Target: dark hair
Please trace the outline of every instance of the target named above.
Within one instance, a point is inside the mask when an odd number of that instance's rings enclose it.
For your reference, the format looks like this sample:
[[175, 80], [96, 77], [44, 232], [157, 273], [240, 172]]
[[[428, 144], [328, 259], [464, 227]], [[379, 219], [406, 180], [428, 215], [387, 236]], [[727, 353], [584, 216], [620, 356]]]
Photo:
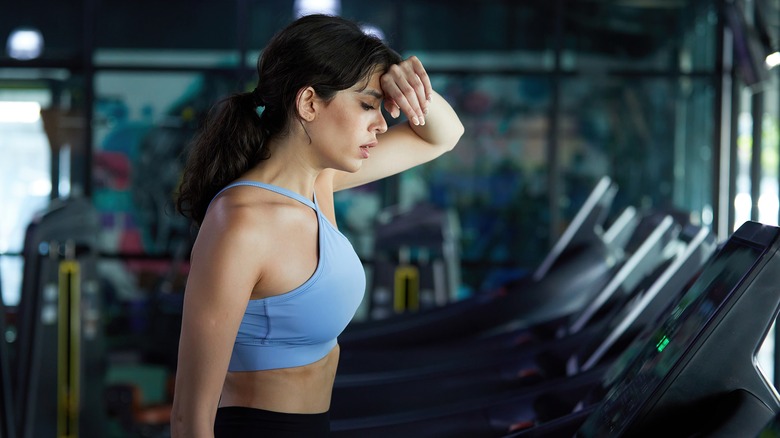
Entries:
[[[352, 87], [360, 81], [368, 79], [374, 71], [384, 71], [391, 65], [401, 61], [400, 56], [376, 37], [363, 32], [357, 23], [337, 16], [319, 15], [307, 15], [293, 22], [274, 36], [257, 61], [258, 85], [254, 91], [234, 94], [221, 101], [211, 109], [200, 131], [193, 139], [177, 196], [177, 208], [183, 215], [191, 217], [198, 226], [202, 223], [210, 201], [221, 189], [270, 155], [265, 143], [272, 137], [287, 135], [292, 123], [298, 119], [295, 102], [298, 91], [307, 86], [313, 87], [319, 97], [327, 101], [333, 98], [337, 92]], [[255, 110], [258, 106], [265, 107], [260, 116]]]

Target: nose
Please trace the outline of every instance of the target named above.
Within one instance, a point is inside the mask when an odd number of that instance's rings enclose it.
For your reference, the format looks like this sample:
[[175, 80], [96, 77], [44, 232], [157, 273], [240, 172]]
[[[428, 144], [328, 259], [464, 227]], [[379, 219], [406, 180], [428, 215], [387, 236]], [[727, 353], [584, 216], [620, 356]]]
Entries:
[[377, 111], [377, 117], [372, 127], [372, 131], [378, 134], [381, 134], [387, 131], [388, 127], [387, 123], [381, 111]]

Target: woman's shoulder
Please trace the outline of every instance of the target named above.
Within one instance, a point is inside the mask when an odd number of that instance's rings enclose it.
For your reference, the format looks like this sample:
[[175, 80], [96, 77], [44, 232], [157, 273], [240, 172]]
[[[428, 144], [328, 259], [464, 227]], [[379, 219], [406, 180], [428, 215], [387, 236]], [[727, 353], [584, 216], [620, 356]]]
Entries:
[[231, 188], [220, 195], [213, 201], [204, 221], [204, 226], [210, 225], [214, 228], [238, 236], [271, 239], [285, 229], [300, 227], [310, 222], [315, 213], [313, 209], [295, 200], [270, 191], [248, 186]]
[[256, 189], [254, 191], [247, 187], [234, 187], [221, 193], [213, 199], [204, 219], [204, 225], [209, 220], [216, 226], [229, 228], [246, 226], [247, 222], [251, 223], [252, 219], [261, 215], [268, 210], [265, 205], [261, 191]]
[[284, 212], [292, 209], [273, 199], [267, 200], [265, 194], [246, 194], [242, 188], [237, 187], [222, 194], [213, 201], [199, 230], [193, 250], [193, 255], [201, 253], [206, 254], [213, 263], [221, 256], [235, 260], [236, 256], [248, 263], [251, 259], [252, 266], [264, 266], [269, 251], [258, 251], [258, 248], [273, 248], [278, 246], [280, 237], [280, 227], [284, 228], [283, 216], [295, 216]]

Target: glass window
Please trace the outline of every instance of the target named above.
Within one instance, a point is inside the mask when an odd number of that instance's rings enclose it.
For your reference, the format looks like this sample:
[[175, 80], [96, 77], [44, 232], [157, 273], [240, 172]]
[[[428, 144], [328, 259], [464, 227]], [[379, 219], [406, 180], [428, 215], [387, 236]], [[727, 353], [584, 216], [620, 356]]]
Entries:
[[551, 52], [554, 45], [554, 18], [551, 2], [535, 1], [512, 5], [500, 1], [464, 2], [432, 1], [434, 2], [406, 3], [402, 9], [395, 29], [391, 28], [390, 44], [411, 54], [429, 53], [458, 59], [456, 63], [448, 63], [441, 67], [472, 70], [482, 68], [488, 71], [498, 68], [520, 67], [534, 71], [551, 67], [553, 58]]
[[717, 25], [718, 21], [716, 3], [708, 1], [697, 0], [689, 2], [686, 8], [682, 9], [679, 15], [680, 28], [682, 34], [678, 43], [679, 47], [678, 64], [682, 72], [699, 71], [714, 71], [716, 64], [717, 40]]
[[197, 128], [199, 122], [214, 102], [233, 91], [236, 81], [233, 76], [200, 73], [118, 72], [100, 72], [95, 76], [96, 99], [94, 112], [93, 201], [103, 217], [104, 234], [103, 249], [111, 253], [125, 253], [168, 254], [176, 251], [183, 240], [189, 239], [189, 223], [174, 210], [173, 196], [178, 184], [188, 142]]
[[95, 44], [96, 48], [169, 49], [192, 49], [203, 50], [232, 49], [238, 47], [238, 33], [236, 3], [216, 0], [202, 0], [195, 3], [184, 0], [167, 0], [163, 2], [151, 0], [119, 1], [98, 1], [95, 35]]
[[341, 15], [347, 18], [353, 19], [365, 26], [371, 26], [375, 29], [380, 31], [385, 40], [392, 46], [397, 46], [404, 38], [400, 35], [402, 22], [399, 18], [402, 9], [397, 2], [368, 2], [361, 0], [342, 0]]
[[550, 125], [549, 120], [551, 83], [546, 77], [485, 74], [475, 75], [451, 75], [439, 74], [433, 76], [433, 85], [457, 110], [466, 129], [464, 136], [453, 151], [432, 162], [403, 173], [399, 185], [399, 203], [407, 205], [422, 202], [428, 202], [442, 209], [449, 209], [457, 214], [459, 226], [459, 248], [462, 267], [462, 284], [467, 292], [487, 288], [495, 276], [519, 268], [526, 268], [538, 262], [548, 245], [549, 218], [545, 213], [547, 203], [546, 182], [548, 175], [547, 148]]
[[759, 222], [770, 225], [777, 225], [779, 208], [778, 193], [778, 179], [780, 168], [779, 150], [780, 146], [780, 137], [778, 133], [778, 119], [780, 115], [777, 96], [780, 91], [777, 71], [770, 75], [770, 79], [765, 86], [764, 93], [764, 111], [762, 123], [761, 164], [760, 196], [758, 203]]
[[476, 3], [468, 3], [437, 1], [433, 2], [414, 2], [405, 4], [402, 10], [402, 17], [400, 22], [401, 30], [397, 36], [399, 44], [406, 50], [451, 50], [455, 48], [466, 51], [473, 50], [498, 50], [507, 48], [509, 24], [502, 4], [495, 1], [488, 1]]
[[[703, 212], [710, 202], [711, 148], [712, 88], [708, 80], [696, 79], [678, 79], [607, 76], [601, 78], [589, 77], [565, 79], [562, 83], [562, 109], [559, 134], [559, 155], [564, 183], [562, 193], [575, 193], [584, 181], [595, 181], [602, 175], [609, 175], [616, 181], [619, 190], [613, 210], [618, 211], [629, 205], [642, 209], [658, 209], [677, 208], [692, 212], [692, 220], [701, 224]], [[562, 215], [571, 219], [571, 213]]]
[[[715, 141], [714, 119], [715, 95], [714, 81], [709, 78], [683, 78], [675, 80], [674, 106], [672, 112], [674, 119], [672, 144], [674, 149], [674, 177], [672, 202], [675, 208], [690, 212], [693, 223], [713, 227], [713, 208], [712, 204], [717, 188], [712, 186], [714, 168], [713, 155], [713, 145]], [[645, 189], [651, 190], [651, 186]]]
[[565, 2], [564, 13], [564, 64], [567, 68], [588, 69], [615, 69], [668, 71], [683, 61], [685, 68], [692, 69], [713, 68], [715, 37], [714, 32], [716, 21], [712, 14], [713, 6], [707, 2], [697, 1], [681, 3], [667, 7], [650, 7], [645, 3], [608, 3], [600, 1], [587, 0], [574, 2]]
[[744, 86], [740, 91], [740, 100], [735, 106], [735, 111], [738, 111], [736, 154], [736, 163], [732, 163], [736, 168], [736, 193], [734, 201], [734, 231], [745, 222], [751, 220], [753, 200], [751, 194], [752, 189], [751, 170], [751, 163], [753, 155], [753, 117], [751, 111], [751, 102], [752, 92]]
[[[767, 225], [776, 225], [778, 221], [778, 171], [780, 167], [778, 156], [778, 144], [780, 140], [778, 134], [778, 103], [776, 98], [778, 86], [777, 74], [772, 74], [757, 92], [762, 94], [753, 94], [757, 91], [746, 86], [741, 90], [738, 120], [736, 179], [736, 196], [734, 200], [735, 218], [734, 230], [747, 220], [756, 220]], [[759, 175], [754, 176], [759, 179], [754, 181], [751, 172], [751, 165], [753, 157], [754, 133], [754, 125], [752, 101], [754, 98], [761, 99], [761, 107], [763, 111], [761, 115], [760, 164]], [[758, 184], [759, 199], [755, 201], [752, 197], [753, 184]], [[753, 217], [753, 206], [757, 207], [758, 217]]]
[[0, 162], [0, 203], [2, 210], [0, 217], [0, 255], [0, 277], [2, 281], [3, 302], [10, 307], [18, 303], [21, 287], [23, 261], [21, 257], [26, 229], [34, 214], [47, 206], [51, 190], [50, 166], [51, 154], [48, 140], [40, 114], [41, 108], [50, 105], [50, 92], [44, 88], [26, 88], [24, 84], [0, 82], [0, 152], [3, 158]]
[[[467, 131], [456, 150], [438, 160], [391, 179], [337, 195], [337, 214], [362, 256], [371, 257], [373, 229], [364, 221], [391, 206], [425, 202], [457, 211], [464, 284], [476, 290], [504, 267], [534, 266], [550, 248], [550, 240], [573, 215], [600, 176], [610, 174], [620, 186], [616, 206], [679, 207], [706, 225], [711, 217], [712, 151], [715, 92], [709, 74], [715, 67], [717, 9], [710, 1], [696, 0], [649, 8], [645, 2], [611, 3], [596, 0], [507, 2], [502, 0], [405, 2], [342, 0], [341, 15], [377, 26], [392, 46], [407, 55], [418, 55], [427, 67], [437, 89], [458, 109]], [[206, 110], [221, 97], [235, 91], [253, 71], [257, 54], [278, 30], [293, 19], [293, 0], [279, 0], [226, 3], [218, 0], [157, 2], [141, 0], [130, 3], [113, 0], [96, 3], [95, 56], [96, 63], [92, 166], [93, 198], [103, 217], [105, 251], [165, 254], [173, 250], [190, 230], [173, 210], [172, 193], [178, 181], [184, 147]], [[40, 14], [36, 4], [14, 3], [14, 24], [40, 27], [46, 40], [45, 56], [81, 59], [84, 4], [79, 1], [48, 5], [47, 14]], [[558, 210], [551, 215], [548, 184], [550, 177], [560, 178]], [[562, 46], [560, 72], [554, 72], [558, 37]], [[85, 93], [73, 92], [70, 96], [81, 109]], [[84, 165], [85, 157], [74, 154], [74, 169]], [[772, 168], [772, 149], [763, 160]], [[767, 178], [774, 178], [777, 171], [766, 168]], [[244, 62], [252, 72], [238, 70]], [[773, 121], [764, 130], [772, 134]]]
[[[293, 20], [294, 14], [294, 2], [290, 0], [258, 0], [250, 3], [248, 13], [247, 41], [249, 49], [258, 51], [265, 47], [275, 33]], [[250, 66], [254, 66], [257, 56], [250, 57]]]

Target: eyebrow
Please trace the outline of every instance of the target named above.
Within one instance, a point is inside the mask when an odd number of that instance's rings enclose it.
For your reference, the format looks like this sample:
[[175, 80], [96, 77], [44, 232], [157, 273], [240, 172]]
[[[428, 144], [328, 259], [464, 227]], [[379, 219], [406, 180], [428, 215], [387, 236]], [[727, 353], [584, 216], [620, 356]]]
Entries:
[[383, 94], [378, 91], [371, 89], [366, 89], [362, 91], [362, 94], [366, 94], [381, 100], [383, 98]]

